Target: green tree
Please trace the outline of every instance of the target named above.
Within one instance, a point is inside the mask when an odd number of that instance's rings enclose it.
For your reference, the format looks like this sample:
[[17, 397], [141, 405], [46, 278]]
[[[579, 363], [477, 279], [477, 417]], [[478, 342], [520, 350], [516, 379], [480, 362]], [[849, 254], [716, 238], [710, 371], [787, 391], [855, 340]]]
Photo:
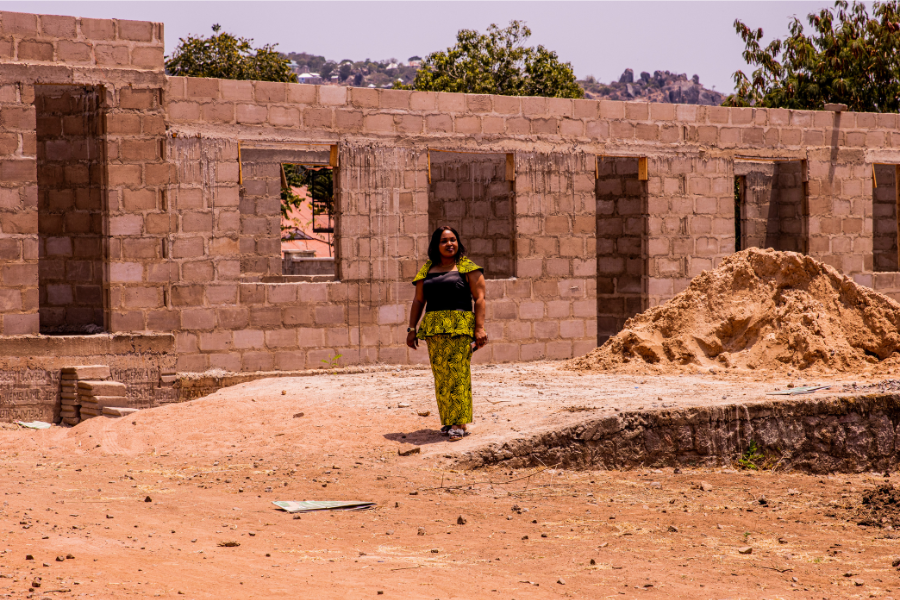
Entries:
[[762, 29], [751, 29], [738, 19], [733, 25], [745, 44], [743, 56], [748, 65], [757, 67], [748, 78], [741, 70], [734, 73], [736, 92], [724, 101], [725, 106], [753, 106], [821, 110], [825, 103], [846, 104], [851, 111], [897, 112], [900, 107], [900, 17], [897, 0], [874, 2], [871, 16], [863, 3], [838, 0], [833, 9], [824, 9], [806, 16], [812, 31], [807, 35], [800, 20], [794, 17], [790, 25], [790, 35], [784, 40], [776, 39], [763, 48], [760, 43], [763, 36]]
[[175, 76], [201, 77], [229, 79], [290, 82], [297, 83], [297, 76], [290, 71], [289, 60], [275, 50], [275, 45], [267, 45], [254, 49], [251, 45], [253, 40], [238, 37], [226, 32], [220, 32], [221, 26], [216, 24], [212, 26], [213, 36], [206, 38], [190, 35], [186, 38], [181, 38], [173, 54], [165, 63], [167, 74]]
[[520, 96], [539, 96], [573, 98], [582, 98], [584, 93], [577, 83], [570, 63], [560, 62], [556, 53], [541, 46], [527, 48], [522, 44], [530, 37], [531, 31], [522, 21], [514, 20], [503, 30], [493, 23], [483, 35], [476, 31], [463, 29], [458, 32], [456, 45], [445, 50], [433, 53], [427, 56], [411, 85], [396, 84], [394, 88], [433, 91]]

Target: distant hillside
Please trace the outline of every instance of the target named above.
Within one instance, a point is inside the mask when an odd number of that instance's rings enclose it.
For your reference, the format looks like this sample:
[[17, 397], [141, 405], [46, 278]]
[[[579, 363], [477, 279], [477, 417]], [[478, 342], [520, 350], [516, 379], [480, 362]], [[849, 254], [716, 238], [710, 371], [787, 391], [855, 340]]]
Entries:
[[[607, 84], [599, 83], [592, 76], [578, 82], [585, 91], [587, 98], [619, 100], [641, 100], [651, 102], [714, 105], [721, 105], [726, 95], [701, 86], [698, 75], [689, 80], [685, 74], [675, 74], [668, 71], [655, 71], [652, 76], [644, 71], [635, 82], [632, 69], [626, 69], [618, 81]], [[375, 61], [368, 59], [357, 61], [349, 59], [333, 61], [321, 56], [300, 52], [291, 52], [284, 55], [293, 62], [292, 68], [304, 83], [321, 83], [358, 87], [390, 88], [397, 79], [408, 85], [413, 81], [422, 59], [415, 55], [404, 62], [394, 59]]]
[[710, 105], [721, 105], [725, 98], [725, 94], [705, 88], [699, 81], [699, 76], [695, 75], [689, 80], [685, 74], [677, 74], [666, 71], [655, 71], [652, 75], [643, 71], [636, 81], [631, 68], [625, 70], [617, 82], [607, 84], [599, 83], [592, 76], [578, 82], [585, 90], [587, 98], [618, 100], [641, 100], [649, 102]]

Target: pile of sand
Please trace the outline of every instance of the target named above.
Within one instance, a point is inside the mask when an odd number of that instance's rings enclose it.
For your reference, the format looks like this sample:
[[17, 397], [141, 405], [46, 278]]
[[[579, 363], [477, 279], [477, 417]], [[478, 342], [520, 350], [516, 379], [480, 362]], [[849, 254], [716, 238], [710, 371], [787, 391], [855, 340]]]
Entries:
[[749, 249], [726, 258], [718, 269], [702, 273], [692, 281], [687, 289], [666, 303], [629, 319], [620, 333], [584, 357], [570, 361], [568, 367], [577, 370], [615, 370], [627, 372], [662, 373], [707, 367], [768, 370], [806, 369], [822, 373], [872, 369], [873, 364], [881, 367], [900, 365], [900, 303], [856, 283], [825, 264], [799, 253]]

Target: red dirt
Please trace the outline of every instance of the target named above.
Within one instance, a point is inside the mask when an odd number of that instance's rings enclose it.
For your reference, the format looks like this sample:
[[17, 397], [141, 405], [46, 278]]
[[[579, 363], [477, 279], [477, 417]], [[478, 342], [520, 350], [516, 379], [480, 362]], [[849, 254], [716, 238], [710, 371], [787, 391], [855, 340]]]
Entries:
[[[538, 419], [578, 418], [559, 407], [597, 400], [582, 394], [617, 382], [621, 389], [606, 400], [627, 407], [655, 387], [673, 387], [666, 378], [580, 375], [546, 364], [475, 368], [476, 418], [473, 435], [454, 445], [437, 435], [429, 372], [417, 370], [265, 380], [234, 387], [197, 401], [145, 411], [124, 419], [95, 419], [70, 429], [0, 430], [0, 454], [5, 484], [0, 502], [0, 596], [23, 597], [322, 598], [384, 598], [554, 598], [558, 597], [761, 598], [884, 597], [900, 587], [891, 562], [897, 548], [891, 529], [857, 526], [852, 509], [864, 491], [884, 482], [880, 475], [817, 477], [791, 473], [747, 473], [725, 470], [594, 472], [481, 470], [472, 472], [450, 470], [443, 456], [538, 423]], [[366, 499], [379, 503], [373, 511], [309, 514], [295, 519], [270, 504], [275, 499]], [[684, 402], [753, 387], [746, 382], [684, 377]], [[423, 453], [401, 458], [396, 451], [410, 441]], [[41, 586], [29, 597], [29, 586], [39, 575]], [[699, 489], [700, 482], [712, 483], [712, 492]], [[218, 547], [231, 540], [241, 546]], [[430, 408], [429, 418], [415, 414]]]

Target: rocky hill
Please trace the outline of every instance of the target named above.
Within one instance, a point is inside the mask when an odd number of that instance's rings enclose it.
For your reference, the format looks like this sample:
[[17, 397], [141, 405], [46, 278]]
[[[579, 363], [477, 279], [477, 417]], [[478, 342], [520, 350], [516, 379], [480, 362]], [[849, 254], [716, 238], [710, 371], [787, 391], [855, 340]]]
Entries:
[[689, 79], [685, 74], [679, 74], [666, 71], [655, 71], [652, 75], [643, 71], [636, 80], [631, 68], [625, 70], [617, 82], [605, 84], [596, 81], [592, 76], [578, 82], [585, 90], [587, 98], [617, 100], [640, 100], [650, 102], [710, 105], [721, 105], [726, 95], [706, 88], [700, 83], [698, 74]]
[[[678, 74], [667, 71], [655, 71], [652, 75], [643, 71], [636, 81], [632, 69], [626, 69], [618, 81], [607, 84], [599, 83], [591, 76], [578, 82], [585, 91], [585, 98], [620, 100], [640, 100], [650, 102], [713, 105], [719, 105], [725, 100], [725, 95], [702, 86], [696, 74], [689, 80], [685, 74]], [[297, 75], [315, 75], [314, 79], [308, 82], [358, 87], [390, 88], [397, 79], [409, 85], [415, 78], [421, 59], [416, 55], [405, 62], [395, 59], [376, 61], [369, 59], [355, 61], [348, 59], [333, 61], [318, 55], [292, 52], [284, 55], [292, 62], [292, 68]]]

